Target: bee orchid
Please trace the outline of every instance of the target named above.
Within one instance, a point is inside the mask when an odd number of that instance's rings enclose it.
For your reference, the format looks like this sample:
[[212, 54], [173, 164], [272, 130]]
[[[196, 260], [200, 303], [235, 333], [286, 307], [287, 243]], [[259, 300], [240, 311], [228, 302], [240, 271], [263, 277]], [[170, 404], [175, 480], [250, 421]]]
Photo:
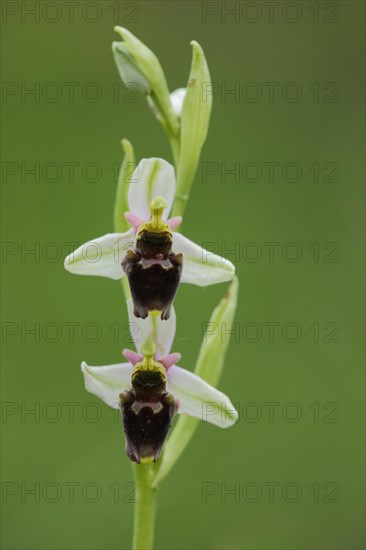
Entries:
[[131, 212], [125, 212], [125, 217], [132, 228], [124, 233], [110, 233], [83, 244], [65, 259], [64, 268], [73, 274], [105, 276], [117, 281], [127, 274], [134, 303], [134, 314], [145, 319], [150, 311], [160, 311], [162, 319], [168, 319], [174, 297], [180, 282], [202, 286], [206, 286], [231, 280], [235, 272], [234, 265], [228, 260], [205, 249], [174, 230], [182, 222], [180, 217], [168, 218], [175, 197], [176, 185], [174, 169], [167, 161], [157, 158], [149, 158], [141, 161], [132, 175], [128, 192], [128, 204]]
[[229, 398], [195, 374], [176, 365], [181, 358], [180, 353], [169, 353], [174, 339], [176, 324], [174, 308], [168, 321], [163, 322], [158, 317], [149, 315], [148, 320], [134, 319], [132, 301], [128, 300], [129, 316], [137, 352], [130, 350], [122, 351], [128, 362], [104, 366], [90, 366], [83, 362], [81, 366], [87, 390], [103, 400], [109, 406], [121, 410], [126, 442], [126, 453], [132, 461], [139, 463], [158, 460], [175, 414], [185, 414], [211, 423], [224, 429], [234, 424], [237, 418], [237, 413]]

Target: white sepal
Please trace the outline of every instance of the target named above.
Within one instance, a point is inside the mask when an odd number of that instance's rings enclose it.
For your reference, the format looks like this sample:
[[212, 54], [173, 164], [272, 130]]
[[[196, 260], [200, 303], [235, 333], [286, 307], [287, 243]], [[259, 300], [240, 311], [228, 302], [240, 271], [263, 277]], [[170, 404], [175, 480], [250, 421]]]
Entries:
[[135, 237], [135, 233], [132, 229], [125, 233], [110, 233], [83, 244], [65, 258], [64, 265], [65, 269], [71, 273], [80, 275], [103, 276], [116, 280], [120, 279], [125, 275], [121, 265], [121, 261], [127, 250], [133, 248]]
[[144, 220], [150, 219], [150, 207], [152, 199], [159, 196], [164, 197], [168, 204], [163, 214], [163, 218], [167, 219], [172, 206], [175, 194], [176, 184], [175, 175], [173, 166], [163, 159], [157, 158], [150, 158], [146, 159], [142, 159], [131, 176], [128, 198], [129, 207], [131, 212]]
[[221, 428], [226, 428], [232, 425], [236, 422], [238, 415], [233, 405], [227, 396], [206, 382], [201, 378], [193, 373], [177, 366], [173, 366], [167, 371], [168, 385], [168, 391], [174, 395], [179, 401], [178, 413], [190, 415], [200, 420], [209, 422]]
[[203, 248], [179, 233], [173, 232], [173, 251], [176, 253], [183, 253], [183, 269], [181, 282], [193, 284], [199, 286], [208, 286], [214, 284], [228, 281], [232, 279], [235, 273], [235, 267], [230, 261]]
[[131, 388], [131, 377], [133, 368], [130, 363], [124, 363], [105, 366], [89, 366], [84, 361], [81, 365], [81, 369], [84, 375], [85, 385], [87, 391], [102, 399], [105, 403], [113, 408], [118, 409], [120, 400], [119, 395], [123, 392]]

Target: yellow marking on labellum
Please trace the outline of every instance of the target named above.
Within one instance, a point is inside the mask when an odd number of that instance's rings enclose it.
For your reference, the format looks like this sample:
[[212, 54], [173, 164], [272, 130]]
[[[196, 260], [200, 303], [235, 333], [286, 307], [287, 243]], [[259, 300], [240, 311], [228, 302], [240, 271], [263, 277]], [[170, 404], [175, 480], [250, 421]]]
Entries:
[[161, 311], [159, 310], [150, 310], [149, 312], [149, 316], [150, 315], [155, 318], [158, 317], [160, 317], [161, 313]]
[[149, 463], [154, 461], [154, 456], [151, 456], [147, 457], [141, 457], [140, 459], [140, 463], [143, 464]]

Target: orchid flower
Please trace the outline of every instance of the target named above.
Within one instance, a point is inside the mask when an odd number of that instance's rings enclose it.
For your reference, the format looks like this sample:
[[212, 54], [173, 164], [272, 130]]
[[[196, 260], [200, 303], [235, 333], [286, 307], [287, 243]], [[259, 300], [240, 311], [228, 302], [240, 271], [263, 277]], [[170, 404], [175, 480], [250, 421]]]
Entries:
[[[149, 158], [141, 161], [132, 175], [128, 192], [128, 205], [131, 211], [124, 214], [131, 227], [126, 233], [110, 233], [83, 244], [65, 258], [65, 269], [74, 274], [103, 276], [117, 280], [122, 278], [128, 270], [128, 261], [124, 263], [124, 269], [120, 266], [127, 251], [133, 264], [139, 259], [130, 254], [144, 231], [166, 237], [170, 242], [165, 250], [165, 255], [157, 254], [155, 249], [149, 251], [149, 255], [142, 255], [144, 259], [148, 258], [148, 265], [160, 263], [160, 274], [173, 266], [165, 263], [167, 258], [176, 257], [174, 279], [169, 297], [165, 299], [165, 303], [151, 306], [145, 284], [143, 291], [139, 288], [137, 297], [130, 282], [134, 280], [134, 273], [129, 280], [135, 307], [135, 315], [145, 318], [148, 312], [154, 309], [162, 311], [162, 318], [167, 319], [174, 296], [180, 282], [206, 286], [231, 280], [235, 272], [234, 265], [228, 260], [205, 249], [174, 230], [181, 222], [181, 217], [168, 218], [175, 197], [176, 185], [174, 167], [164, 160], [157, 158]], [[166, 289], [168, 282], [164, 279], [160, 285]], [[139, 305], [138, 297], [148, 302]], [[157, 296], [157, 288], [154, 284], [154, 295]], [[145, 261], [141, 268], [148, 267]]]
[[133, 335], [137, 351], [124, 350], [123, 354], [128, 362], [104, 366], [90, 366], [83, 362], [81, 368], [84, 375], [86, 389], [101, 399], [109, 406], [117, 409], [121, 408], [126, 441], [126, 452], [130, 459], [138, 463], [152, 460], [157, 461], [159, 457], [175, 413], [188, 415], [211, 423], [222, 428], [232, 426], [237, 419], [237, 413], [229, 398], [195, 374], [176, 365], [181, 358], [180, 353], [170, 353], [175, 334], [176, 320], [174, 308], [169, 320], [165, 322], [151, 315], [144, 321], [134, 318], [132, 302], [128, 300], [128, 306], [130, 325], [139, 330]]

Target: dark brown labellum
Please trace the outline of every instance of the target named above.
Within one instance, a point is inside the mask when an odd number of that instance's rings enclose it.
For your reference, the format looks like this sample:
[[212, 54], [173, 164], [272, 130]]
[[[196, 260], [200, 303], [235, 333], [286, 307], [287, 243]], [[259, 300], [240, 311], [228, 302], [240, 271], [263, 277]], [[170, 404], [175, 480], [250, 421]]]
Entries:
[[161, 320], [169, 319], [171, 306], [178, 288], [182, 271], [183, 255], [172, 253], [172, 238], [169, 232], [152, 233], [145, 230], [138, 235], [134, 250], [128, 250], [122, 261], [122, 266], [128, 278], [134, 306], [134, 313], [136, 317], [147, 318], [149, 311], [161, 311]]
[[158, 371], [140, 371], [134, 375], [132, 382], [132, 389], [120, 395], [120, 404], [122, 415], [122, 419], [126, 440], [126, 453], [132, 461], [139, 463], [150, 460], [157, 461], [160, 455], [171, 425], [177, 407], [174, 397], [165, 390], [165, 381], [163, 375]]

